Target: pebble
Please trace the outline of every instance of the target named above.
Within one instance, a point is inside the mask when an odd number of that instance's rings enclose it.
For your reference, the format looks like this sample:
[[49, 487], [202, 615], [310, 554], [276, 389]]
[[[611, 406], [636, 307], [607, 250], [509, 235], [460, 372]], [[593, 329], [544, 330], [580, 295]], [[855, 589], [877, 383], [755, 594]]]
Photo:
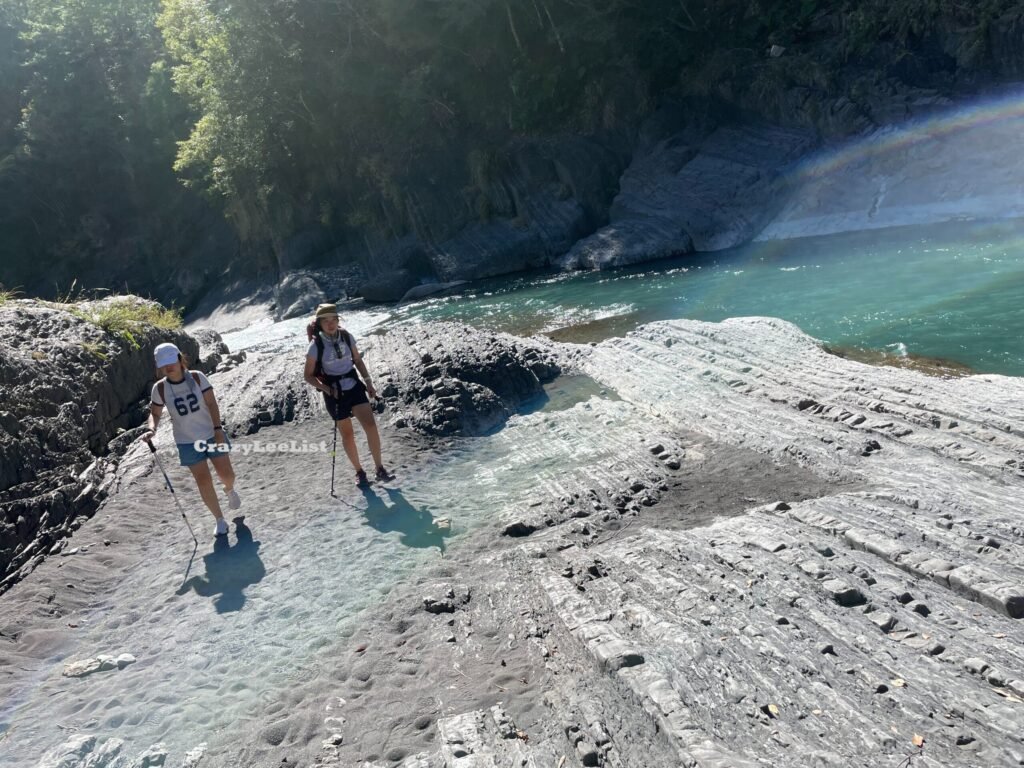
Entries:
[[982, 659], [975, 657], [969, 657], [963, 663], [964, 669], [970, 673], [979, 675], [982, 674], [989, 669], [989, 664]]

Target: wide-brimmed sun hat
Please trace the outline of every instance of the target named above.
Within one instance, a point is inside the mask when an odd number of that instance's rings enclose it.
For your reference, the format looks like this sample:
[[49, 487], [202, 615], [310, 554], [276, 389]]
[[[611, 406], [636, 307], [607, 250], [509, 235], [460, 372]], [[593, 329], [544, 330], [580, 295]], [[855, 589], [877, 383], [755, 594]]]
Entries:
[[318, 319], [329, 316], [338, 316], [337, 305], [333, 303], [325, 303], [317, 306], [314, 317]]

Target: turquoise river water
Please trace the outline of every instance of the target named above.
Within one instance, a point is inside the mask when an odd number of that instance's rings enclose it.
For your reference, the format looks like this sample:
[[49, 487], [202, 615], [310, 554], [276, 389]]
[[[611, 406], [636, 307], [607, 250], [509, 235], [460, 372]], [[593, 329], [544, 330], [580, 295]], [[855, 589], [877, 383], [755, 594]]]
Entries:
[[411, 322], [430, 319], [453, 319], [488, 328], [519, 333], [554, 332], [555, 337], [588, 341], [621, 334], [640, 323], [678, 317], [712, 321], [738, 316], [775, 316], [791, 321], [813, 337], [837, 346], [881, 350], [896, 355], [918, 355], [955, 361], [979, 372], [1024, 376], [1024, 222], [961, 223], [753, 244], [720, 253], [693, 255], [617, 271], [574, 274], [540, 274], [475, 283], [461, 294], [401, 306], [389, 320]]

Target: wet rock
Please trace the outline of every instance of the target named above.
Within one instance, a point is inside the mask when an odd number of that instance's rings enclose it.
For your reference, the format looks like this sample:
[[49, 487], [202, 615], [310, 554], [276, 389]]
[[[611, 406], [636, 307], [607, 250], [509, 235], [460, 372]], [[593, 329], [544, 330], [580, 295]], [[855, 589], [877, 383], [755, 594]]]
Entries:
[[516, 520], [506, 525], [502, 531], [502, 535], [516, 538], [530, 535], [536, 531], [537, 527], [531, 523], [520, 520]]
[[163, 743], [153, 745], [140, 755], [132, 765], [132, 768], [157, 768], [165, 765], [168, 754], [167, 749]]
[[67, 663], [62, 672], [63, 677], [85, 677], [97, 672], [118, 669], [123, 669], [136, 661], [135, 657], [130, 654], [122, 654], [118, 656], [102, 655], [96, 657]]
[[102, 740], [95, 735], [81, 734], [70, 738], [62, 745], [54, 748], [42, 756], [35, 768], [120, 768], [124, 763], [124, 741], [117, 738], [109, 738]]
[[363, 298], [371, 302], [395, 302], [401, 300], [412, 291], [413, 295], [420, 284], [420, 277], [415, 270], [401, 268], [385, 272], [370, 279], [360, 286], [359, 291]]
[[470, 598], [469, 590], [464, 587], [457, 588], [447, 585], [434, 594], [425, 596], [422, 601], [424, 609], [428, 612], [433, 614], [452, 613], [458, 608], [469, 602]]

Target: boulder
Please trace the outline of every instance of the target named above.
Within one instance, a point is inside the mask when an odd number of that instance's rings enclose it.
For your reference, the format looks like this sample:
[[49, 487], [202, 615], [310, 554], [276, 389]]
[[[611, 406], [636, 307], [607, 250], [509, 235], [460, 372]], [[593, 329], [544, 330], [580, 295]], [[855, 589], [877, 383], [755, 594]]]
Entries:
[[411, 289], [419, 284], [419, 278], [412, 270], [402, 268], [386, 272], [370, 279], [359, 288], [360, 293], [365, 300], [372, 302], [392, 302], [399, 301]]
[[[812, 132], [769, 125], [719, 128], [706, 135], [688, 127], [639, 150], [620, 180], [620, 190], [611, 205], [608, 225], [577, 243], [554, 262], [565, 269], [595, 268], [602, 269], [669, 257], [694, 251], [713, 251], [734, 247], [755, 238], [777, 209], [778, 190], [776, 180], [782, 170], [807, 152], [815, 141]], [[665, 129], [660, 125], [641, 134], [650, 137], [662, 135]]]
[[312, 312], [318, 304], [326, 302], [327, 298], [318, 283], [310, 273], [305, 271], [287, 273], [275, 287], [276, 317], [280, 320], [294, 318]]
[[432, 282], [414, 286], [407, 291], [401, 298], [401, 302], [405, 302], [412, 301], [453, 290], [466, 284], [469, 281], [461, 280], [449, 282]]
[[541, 341], [527, 340], [504, 334], [492, 334], [452, 323], [427, 323], [410, 328], [398, 327], [383, 335], [372, 337], [372, 345], [364, 348], [364, 356], [371, 360], [371, 368], [379, 393], [390, 402], [389, 411], [396, 422], [430, 435], [482, 434], [499, 427], [523, 403], [543, 394], [543, 383], [554, 378], [561, 371]]
[[190, 328], [189, 333], [199, 346], [198, 358], [193, 362], [193, 367], [207, 374], [213, 373], [226, 356], [230, 354], [229, 349], [218, 332], [211, 328], [205, 327]]

